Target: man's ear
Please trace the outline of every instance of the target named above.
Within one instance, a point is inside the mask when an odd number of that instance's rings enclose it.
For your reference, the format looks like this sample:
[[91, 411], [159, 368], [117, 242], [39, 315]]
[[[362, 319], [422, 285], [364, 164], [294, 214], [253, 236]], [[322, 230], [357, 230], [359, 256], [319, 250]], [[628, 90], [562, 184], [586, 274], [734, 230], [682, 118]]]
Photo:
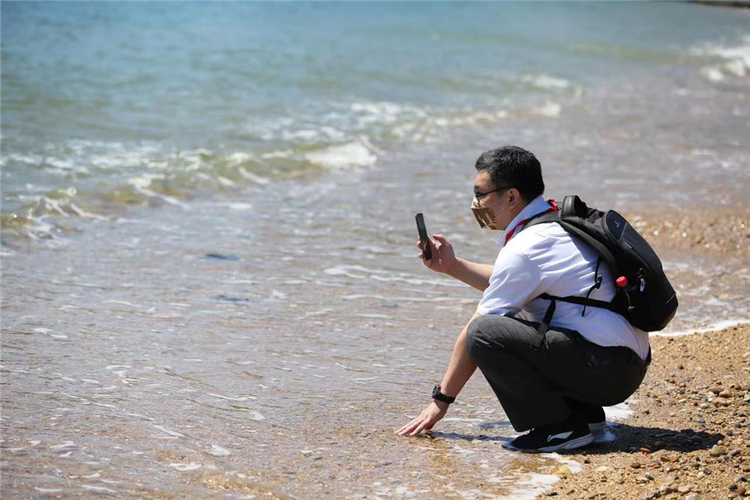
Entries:
[[511, 208], [515, 208], [515, 207], [519, 202], [521, 200], [521, 196], [519, 191], [515, 188], [511, 188], [508, 192], [509, 192], [509, 205]]

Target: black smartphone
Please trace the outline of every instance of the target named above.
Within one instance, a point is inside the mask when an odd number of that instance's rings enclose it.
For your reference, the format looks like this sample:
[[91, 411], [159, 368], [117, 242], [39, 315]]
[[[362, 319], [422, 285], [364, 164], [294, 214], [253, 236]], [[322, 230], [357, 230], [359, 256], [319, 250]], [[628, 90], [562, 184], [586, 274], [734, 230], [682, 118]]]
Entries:
[[421, 247], [425, 260], [430, 260], [432, 259], [430, 242], [427, 233], [424, 221], [423, 213], [417, 213], [415, 216], [418, 233]]

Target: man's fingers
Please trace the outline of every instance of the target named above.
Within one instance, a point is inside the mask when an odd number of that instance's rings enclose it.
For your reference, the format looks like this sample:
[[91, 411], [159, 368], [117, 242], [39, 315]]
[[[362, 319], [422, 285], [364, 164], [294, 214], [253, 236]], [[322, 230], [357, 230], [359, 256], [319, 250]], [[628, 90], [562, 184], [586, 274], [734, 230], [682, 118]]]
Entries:
[[425, 427], [427, 424], [427, 420], [424, 420], [419, 424], [413, 432], [408, 435], [411, 436], [409, 437], [418, 435]]
[[410, 426], [402, 431], [401, 430], [398, 434], [402, 436], [409, 435], [409, 434], [412, 430], [414, 427], [414, 425], [410, 425]]
[[442, 235], [440, 234], [436, 234], [431, 236], [442, 244], [443, 244], [447, 243], [447, 239]]
[[416, 418], [410, 422], [402, 427], [396, 432], [400, 435], [403, 435], [407, 433], [416, 425], [417, 425], [419, 419], [417, 418]]
[[414, 421], [413, 419], [412, 421], [401, 427], [401, 428], [396, 432], [400, 434], [401, 433], [410, 426], [411, 426]]

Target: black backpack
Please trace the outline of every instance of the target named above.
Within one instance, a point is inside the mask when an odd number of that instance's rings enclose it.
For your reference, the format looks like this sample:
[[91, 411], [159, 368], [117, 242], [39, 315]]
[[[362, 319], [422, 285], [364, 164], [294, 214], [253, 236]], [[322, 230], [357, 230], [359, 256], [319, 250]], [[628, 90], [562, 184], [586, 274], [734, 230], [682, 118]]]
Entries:
[[[531, 218], [525, 225], [524, 229], [540, 223], [556, 222], [561, 225], [567, 232], [595, 249], [599, 255], [595, 275], [595, 282], [585, 297], [574, 296], [560, 297], [543, 294], [538, 297], [552, 302], [538, 331], [543, 335], [547, 331], [555, 309], [555, 300], [584, 305], [583, 316], [587, 307], [598, 307], [607, 309], [622, 315], [634, 326], [644, 331], [658, 331], [664, 329], [674, 316], [678, 305], [676, 293], [665, 274], [660, 260], [649, 244], [621, 215], [613, 210], [604, 212], [587, 206], [579, 196], [566, 196], [559, 210], [543, 213]], [[611, 302], [590, 299], [588, 295], [601, 286], [602, 278], [599, 274], [599, 266], [603, 260], [607, 264], [616, 283], [616, 294]]]

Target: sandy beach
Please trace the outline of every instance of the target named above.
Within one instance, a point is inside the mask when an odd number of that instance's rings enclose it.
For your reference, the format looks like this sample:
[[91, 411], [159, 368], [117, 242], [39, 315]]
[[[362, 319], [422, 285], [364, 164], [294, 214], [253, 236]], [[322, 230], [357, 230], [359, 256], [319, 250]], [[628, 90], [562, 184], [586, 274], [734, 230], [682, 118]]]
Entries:
[[582, 464], [582, 471], [573, 475], [565, 466], [552, 471], [562, 479], [550, 491], [540, 496], [572, 499], [661, 498], [718, 499], [750, 496], [750, 326], [745, 325], [714, 332], [678, 337], [656, 337], [652, 339], [653, 361], [642, 387], [632, 396], [634, 415], [626, 420], [611, 424], [609, 430], [616, 438], [613, 443], [595, 445], [582, 452], [564, 455]]

